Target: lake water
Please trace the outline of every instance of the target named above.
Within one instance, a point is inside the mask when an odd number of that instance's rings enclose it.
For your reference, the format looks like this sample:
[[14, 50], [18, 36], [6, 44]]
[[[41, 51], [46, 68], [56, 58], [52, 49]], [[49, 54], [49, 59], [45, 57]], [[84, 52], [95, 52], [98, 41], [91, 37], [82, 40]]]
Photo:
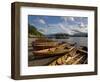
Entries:
[[86, 46], [87, 48], [88, 44], [87, 41], [88, 43], [87, 37], [70, 37], [67, 39], [52, 39], [54, 40], [62, 42], [60, 41], [62, 41], [70, 43], [72, 43], [72, 44], [76, 42], [77, 44], [77, 46]]

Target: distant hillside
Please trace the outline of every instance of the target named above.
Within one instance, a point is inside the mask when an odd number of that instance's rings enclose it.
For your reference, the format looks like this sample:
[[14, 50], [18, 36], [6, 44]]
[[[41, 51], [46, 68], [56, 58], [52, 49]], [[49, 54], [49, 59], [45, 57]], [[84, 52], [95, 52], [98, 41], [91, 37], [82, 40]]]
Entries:
[[80, 33], [75, 33], [75, 34], [71, 36], [73, 37], [87, 37], [89, 35], [86, 33], [78, 32]]
[[69, 34], [63, 33], [57, 33], [55, 34], [45, 35], [49, 38], [54, 38], [58, 39], [65, 38], [65, 39], [69, 37]]
[[74, 33], [76, 34], [72, 35], [65, 33], [59, 33], [46, 35], [46, 37], [51, 38], [61, 39], [65, 39], [71, 37], [87, 37], [88, 36], [87, 33], [83, 33], [79, 32], [80, 33]]
[[36, 37], [43, 36], [43, 34], [41, 32], [37, 31], [36, 27], [32, 25], [28, 24], [28, 33], [31, 35], [38, 36]]

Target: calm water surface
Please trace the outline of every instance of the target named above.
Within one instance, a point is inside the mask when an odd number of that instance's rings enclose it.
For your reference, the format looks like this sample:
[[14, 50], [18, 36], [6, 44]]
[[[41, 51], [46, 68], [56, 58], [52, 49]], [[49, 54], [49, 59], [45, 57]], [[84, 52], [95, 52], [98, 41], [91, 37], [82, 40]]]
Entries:
[[88, 43], [87, 37], [70, 37], [67, 39], [52, 39], [54, 40], [62, 42], [60, 41], [62, 41], [70, 43], [72, 43], [72, 44], [76, 42], [77, 44], [77, 46], [88, 46], [88, 45], [87, 41]]

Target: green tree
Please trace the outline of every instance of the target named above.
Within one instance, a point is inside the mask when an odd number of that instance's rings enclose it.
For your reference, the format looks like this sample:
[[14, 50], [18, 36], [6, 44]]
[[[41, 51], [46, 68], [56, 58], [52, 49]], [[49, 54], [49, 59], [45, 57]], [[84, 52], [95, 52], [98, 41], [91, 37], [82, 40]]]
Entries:
[[39, 36], [43, 36], [43, 34], [41, 32], [37, 31], [36, 27], [32, 25], [28, 24], [28, 33], [32, 35]]

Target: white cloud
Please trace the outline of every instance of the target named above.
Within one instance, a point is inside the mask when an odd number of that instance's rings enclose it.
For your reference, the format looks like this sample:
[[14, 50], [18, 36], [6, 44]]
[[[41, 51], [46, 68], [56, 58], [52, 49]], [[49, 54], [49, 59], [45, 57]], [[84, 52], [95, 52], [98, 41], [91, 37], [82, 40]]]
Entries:
[[84, 33], [87, 33], [88, 31], [88, 29], [86, 28], [80, 28], [80, 31]]
[[73, 26], [71, 25], [64, 24], [60, 23], [59, 25], [62, 30], [63, 28], [63, 32], [65, 32], [72, 35], [76, 33], [76, 31], [79, 32], [87, 33], [88, 32], [88, 28], [85, 26], [84, 25], [81, 29], [80, 26], [76, 25]]
[[56, 33], [58, 30], [59, 27], [59, 32], [64, 33], [66, 33], [72, 35], [78, 32], [88, 33], [87, 32], [87, 27], [83, 26], [85, 27], [80, 28], [80, 26], [76, 25], [68, 25], [65, 23], [60, 23], [56, 24], [52, 24], [48, 25], [50, 26], [47, 30], [48, 34], [51, 29], [53, 31], [50, 33], [54, 33], [52, 32]]
[[[47, 28], [46, 30], [46, 28], [40, 29], [38, 30], [41, 32], [46, 34], [51, 33], [58, 33], [56, 32], [60, 33], [58, 32], [62, 33], [66, 33], [72, 35], [78, 32], [80, 32], [87, 33], [88, 31], [87, 26], [81, 21], [77, 23], [79, 24], [72, 25], [74, 24], [71, 25], [70, 23], [70, 25], [66, 22], [69, 21], [76, 22], [74, 18], [75, 17], [61, 17], [64, 21], [61, 22], [56, 24], [49, 24]], [[39, 19], [38, 22], [40, 22], [42, 24], [46, 24], [46, 23], [45, 20], [41, 19]], [[47, 26], [48, 25], [46, 25], [46, 26]]]
[[61, 17], [65, 22], [70, 21], [75, 21], [73, 16], [72, 18], [71, 16], [69, 17], [63, 16], [65, 17]]
[[87, 27], [83, 27], [81, 28], [78, 26], [71, 26], [70, 28], [75, 34], [76, 31], [79, 32], [87, 33], [88, 31]]
[[66, 28], [63, 24], [59, 24], [60, 28], [64, 30], [63, 31], [69, 34], [73, 34], [73, 31], [68, 27]]
[[74, 19], [74, 17], [70, 17], [68, 18], [72, 21], [76, 21]]
[[85, 27], [85, 25], [82, 21], [80, 24], [80, 27]]
[[39, 29], [38, 30], [38, 31], [44, 34], [47, 33], [47, 29], [41, 29], [43, 28]]
[[[77, 22], [75, 21], [74, 17], [63, 17], [61, 18], [65, 21], [61, 23], [60, 26], [65, 32], [66, 30], [66, 33], [73, 34], [78, 33], [76, 32], [80, 32], [87, 33], [88, 31], [87, 25], [86, 25], [81, 21], [78, 22], [77, 20]], [[76, 24], [72, 25], [70, 23], [70, 26], [67, 22], [70, 21], [75, 22], [77, 23]]]
[[42, 19], [40, 19], [39, 22], [43, 24], [46, 24], [44, 20]]

